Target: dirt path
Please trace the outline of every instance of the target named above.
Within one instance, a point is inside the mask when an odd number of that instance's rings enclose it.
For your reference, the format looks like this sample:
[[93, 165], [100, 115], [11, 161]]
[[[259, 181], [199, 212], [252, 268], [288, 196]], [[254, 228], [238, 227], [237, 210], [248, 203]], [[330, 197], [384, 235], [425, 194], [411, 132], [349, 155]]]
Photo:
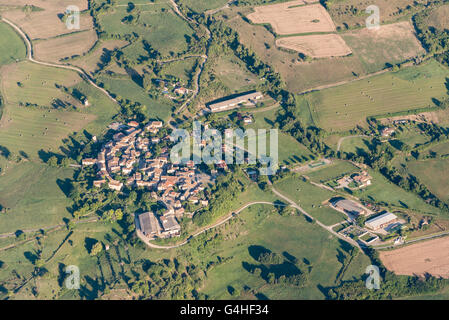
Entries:
[[32, 44], [28, 37], [19, 27], [9, 20], [3, 17], [2, 16], [2, 21], [10, 25], [23, 39], [27, 47], [27, 59], [32, 62], [38, 64], [46, 66], [60, 68], [75, 71], [80, 74], [83, 79], [96, 88], [104, 93], [106, 96], [117, 104], [119, 104], [117, 100], [110, 95], [106, 90], [98, 86], [86, 72], [82, 69], [78, 67], [67, 65], [63, 65], [51, 63], [35, 60], [33, 57], [33, 49]]

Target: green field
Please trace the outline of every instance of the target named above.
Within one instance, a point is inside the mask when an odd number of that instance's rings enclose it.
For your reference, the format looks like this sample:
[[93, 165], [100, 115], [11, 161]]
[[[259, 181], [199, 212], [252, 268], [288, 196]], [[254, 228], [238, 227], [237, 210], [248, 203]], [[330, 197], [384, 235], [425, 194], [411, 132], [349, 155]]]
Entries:
[[115, 95], [124, 99], [128, 99], [133, 102], [140, 102], [141, 104], [146, 106], [146, 114], [151, 118], [157, 118], [164, 120], [168, 118], [171, 113], [171, 109], [170, 102], [161, 98], [158, 100], [153, 99], [138, 85], [130, 79], [126, 78], [113, 78], [99, 75], [98, 80], [104, 84], [104, 88], [108, 90]]
[[[260, 205], [256, 207], [252, 207], [242, 212], [243, 226], [232, 226], [242, 233], [240, 229], [247, 230], [245, 233], [233, 240], [224, 242], [216, 250], [217, 254], [227, 257], [233, 257], [230, 261], [213, 269], [209, 274], [203, 290], [212, 299], [232, 299], [226, 287], [231, 286], [241, 291], [243, 287], [247, 286], [257, 292], [256, 296], [265, 297], [269, 299], [322, 299], [326, 296], [319, 290], [318, 285], [324, 287], [334, 285], [335, 279], [341, 268], [341, 263], [337, 260], [340, 254], [346, 255], [347, 246], [316, 225], [308, 223], [303, 217], [284, 217], [271, 213], [269, 207]], [[267, 285], [263, 279], [246, 271], [243, 267], [244, 263], [251, 264], [259, 264], [250, 253], [250, 246], [261, 246], [279, 254], [286, 252], [301, 261], [305, 259], [310, 262], [313, 267], [308, 283], [301, 289], [283, 285]], [[358, 277], [363, 273], [363, 269], [369, 264], [367, 257], [359, 254], [353, 262], [355, 267], [345, 274], [346, 278]], [[256, 298], [253, 296], [245, 296], [244, 298]]]
[[331, 132], [345, 131], [354, 128], [357, 124], [364, 126], [366, 117], [415, 109], [419, 108], [435, 106], [432, 99], [441, 99], [446, 97], [446, 79], [449, 75], [449, 71], [444, 67], [432, 59], [431, 61], [419, 66], [406, 68], [397, 72], [390, 72], [344, 85], [308, 94], [304, 97], [308, 101], [313, 121], [319, 126]]
[[181, 0], [179, 2], [196, 12], [201, 13], [205, 11], [213, 9], [217, 9], [225, 5], [228, 1], [229, 0]]
[[355, 166], [347, 161], [335, 161], [332, 164], [321, 169], [307, 173], [307, 176], [312, 180], [316, 182], [321, 182], [323, 183], [335, 179], [344, 175], [350, 174], [361, 170]]
[[406, 191], [390, 182], [379, 173], [372, 170], [368, 170], [369, 174], [373, 177], [372, 185], [354, 192], [354, 195], [362, 199], [365, 199], [369, 201], [381, 202], [398, 207], [411, 210], [429, 214], [441, 214], [439, 209], [427, 204], [415, 194]]
[[315, 186], [308, 182], [304, 182], [301, 178], [295, 175], [295, 176], [284, 179], [279, 182], [275, 183], [274, 187], [281, 193], [294, 201], [313, 217], [326, 225], [332, 225], [345, 220], [346, 216], [338, 211], [332, 209], [328, 206], [322, 203], [338, 195], [326, 189]]
[[407, 167], [411, 174], [417, 177], [419, 180], [421, 182], [429, 188], [429, 190], [442, 200], [448, 202], [449, 200], [449, 184], [447, 178], [447, 174], [449, 171], [449, 159], [431, 159], [423, 161], [412, 161], [407, 163]]
[[370, 138], [362, 137], [351, 137], [353, 138], [345, 139], [341, 144], [340, 151], [343, 152], [356, 154], [357, 155], [365, 153], [369, 153], [369, 146], [371, 142]]
[[[99, 22], [103, 30], [110, 34], [122, 35], [135, 33], [141, 35], [142, 39], [146, 40], [150, 45], [164, 56], [168, 56], [171, 52], [176, 53], [182, 53], [188, 48], [186, 38], [192, 38], [193, 31], [186, 22], [176, 15], [168, 1], [157, 0], [153, 3], [145, 2], [134, 2], [136, 8], [131, 12], [127, 13], [127, 3], [130, 1], [123, 1], [115, 6], [113, 13], [104, 14], [100, 16]], [[140, 55], [147, 55], [140, 40], [132, 46], [125, 49], [124, 52], [129, 59], [138, 59]], [[128, 24], [120, 22], [125, 16], [132, 15], [137, 19], [138, 13], [136, 12], [140, 12], [140, 16], [136, 23]]]
[[9, 168], [5, 170], [5, 174], [0, 177], [0, 204], [10, 209], [7, 213], [0, 215], [0, 233], [13, 232], [17, 230], [30, 229], [37, 229], [62, 223], [62, 219], [71, 216], [66, 208], [70, 205], [71, 201], [66, 197], [61, 188], [64, 185], [65, 179], [71, 179], [73, 175], [73, 169], [65, 169], [51, 168], [44, 164], [40, 164], [31, 162], [25, 162], [15, 165], [9, 164]]
[[0, 32], [1, 36], [0, 41], [0, 66], [7, 64], [16, 60], [17, 59], [22, 59], [26, 57], [26, 49], [25, 45], [23, 41], [13, 30], [10, 26], [0, 21]]

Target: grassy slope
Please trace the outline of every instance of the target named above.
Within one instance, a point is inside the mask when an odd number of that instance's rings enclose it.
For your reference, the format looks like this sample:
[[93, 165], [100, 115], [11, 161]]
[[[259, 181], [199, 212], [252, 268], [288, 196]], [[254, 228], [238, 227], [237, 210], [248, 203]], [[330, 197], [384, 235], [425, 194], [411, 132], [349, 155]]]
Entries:
[[353, 128], [357, 124], [364, 125], [366, 117], [391, 112], [403, 111], [413, 109], [430, 106], [434, 106], [432, 98], [440, 99], [445, 97], [447, 89], [445, 84], [449, 71], [437, 62], [433, 60], [423, 65], [407, 68], [396, 73], [388, 73], [363, 80], [309, 94], [307, 98], [311, 108], [312, 116], [319, 126], [330, 131], [343, 131]]
[[25, 45], [20, 37], [13, 31], [11, 27], [4, 23], [0, 21], [0, 34], [2, 35], [0, 39], [0, 66], [14, 61], [17, 59], [21, 59], [25, 58], [26, 54], [26, 50]]

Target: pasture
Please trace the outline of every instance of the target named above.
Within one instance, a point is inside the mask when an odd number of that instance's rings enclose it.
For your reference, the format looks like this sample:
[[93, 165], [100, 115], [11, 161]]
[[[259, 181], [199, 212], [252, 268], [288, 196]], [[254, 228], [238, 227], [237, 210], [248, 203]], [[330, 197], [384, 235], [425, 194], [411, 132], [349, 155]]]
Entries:
[[[188, 24], [174, 13], [171, 6], [168, 1], [158, 1], [153, 4], [141, 5], [137, 6], [131, 12], [127, 12], [127, 5], [116, 5], [112, 13], [104, 14], [100, 16], [99, 23], [103, 29], [109, 34], [124, 35], [134, 33], [141, 35], [141, 39], [146, 41], [150, 44], [152, 48], [158, 51], [164, 56], [170, 56], [171, 53], [175, 54], [184, 52], [188, 47], [188, 43], [193, 35], [193, 31]], [[141, 41], [137, 41], [134, 45], [127, 48], [124, 51], [128, 58], [136, 60], [143, 54], [147, 54]], [[135, 17], [136, 21], [132, 23], [125, 23], [121, 21], [128, 15]]]
[[410, 173], [418, 178], [420, 182], [421, 182], [428, 187], [430, 191], [443, 201], [449, 201], [449, 184], [447, 180], [447, 172], [449, 172], [449, 159], [430, 159], [423, 161], [413, 161], [407, 162], [407, 168]]
[[0, 21], [0, 34], [2, 35], [0, 39], [0, 66], [13, 62], [17, 59], [22, 59], [26, 57], [26, 49], [25, 45], [20, 37], [15, 32], [10, 26]]
[[337, 195], [337, 194], [326, 189], [321, 188], [311, 184], [311, 183], [303, 181], [301, 177], [295, 175], [295, 176], [284, 179], [274, 184], [274, 188], [286, 196], [294, 201], [313, 217], [326, 225], [332, 225], [345, 220], [346, 216], [343, 214], [329, 207], [325, 202]]
[[[71, 179], [73, 175], [73, 169], [52, 168], [45, 164], [28, 161], [17, 164], [10, 164], [0, 179], [0, 203], [4, 206], [11, 209], [6, 214], [0, 214], [0, 233], [13, 232], [17, 230], [36, 229], [56, 225], [62, 223], [62, 219], [71, 216], [67, 209], [71, 202], [66, 196], [61, 188], [64, 184], [65, 179]], [[3, 140], [0, 144], [3, 145]]]
[[75, 105], [80, 105], [80, 103], [68, 94], [63, 92], [55, 86], [56, 84], [68, 87], [72, 86], [83, 80], [80, 77], [76, 72], [69, 70], [44, 66], [25, 61], [16, 64], [5, 66], [2, 71], [2, 91], [6, 102], [12, 104], [25, 103], [27, 102], [44, 106], [50, 106], [53, 99], [60, 99], [71, 103]]
[[408, 67], [397, 72], [391, 72], [339, 86], [308, 94], [304, 96], [310, 106], [311, 115], [315, 123], [321, 127], [331, 132], [346, 131], [358, 125], [364, 126], [367, 117], [372, 116], [435, 106], [433, 99], [443, 99], [446, 95], [446, 79], [449, 74], [447, 69], [432, 59], [429, 63], [414, 67]]
[[344, 175], [347, 175], [361, 170], [355, 166], [351, 163], [347, 161], [340, 161], [336, 160], [332, 164], [321, 169], [315, 170], [306, 175], [313, 181], [323, 183], [335, 179]]

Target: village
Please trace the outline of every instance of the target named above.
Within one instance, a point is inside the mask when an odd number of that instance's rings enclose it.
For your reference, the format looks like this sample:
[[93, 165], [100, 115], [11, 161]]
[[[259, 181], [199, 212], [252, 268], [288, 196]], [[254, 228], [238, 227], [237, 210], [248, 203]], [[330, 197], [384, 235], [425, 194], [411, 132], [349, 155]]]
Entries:
[[[149, 149], [150, 145], [158, 144], [161, 139], [155, 136], [163, 126], [162, 121], [152, 121], [142, 129], [136, 121], [131, 121], [125, 126], [121, 125], [116, 128], [118, 132], [113, 135], [113, 139], [105, 144], [96, 158], [87, 158], [82, 160], [82, 166], [89, 166], [96, 165], [98, 172], [98, 178], [93, 181], [93, 186], [97, 188], [104, 186], [116, 191], [120, 192], [125, 185], [132, 187], [141, 187], [151, 191], [152, 198], [156, 200], [165, 207], [164, 213], [159, 216], [152, 212], [139, 213], [135, 221], [139, 236], [143, 236], [148, 239], [167, 238], [180, 235], [181, 227], [178, 222], [183, 216], [192, 217], [194, 212], [187, 212], [185, 208], [187, 203], [203, 207], [208, 205], [208, 199], [200, 195], [207, 183], [212, 182], [214, 178], [199, 171], [193, 161], [189, 161], [184, 165], [169, 164], [167, 148], [162, 148], [159, 156], [153, 156]], [[162, 138], [169, 140], [170, 136]], [[218, 172], [213, 170], [214, 175]]]

